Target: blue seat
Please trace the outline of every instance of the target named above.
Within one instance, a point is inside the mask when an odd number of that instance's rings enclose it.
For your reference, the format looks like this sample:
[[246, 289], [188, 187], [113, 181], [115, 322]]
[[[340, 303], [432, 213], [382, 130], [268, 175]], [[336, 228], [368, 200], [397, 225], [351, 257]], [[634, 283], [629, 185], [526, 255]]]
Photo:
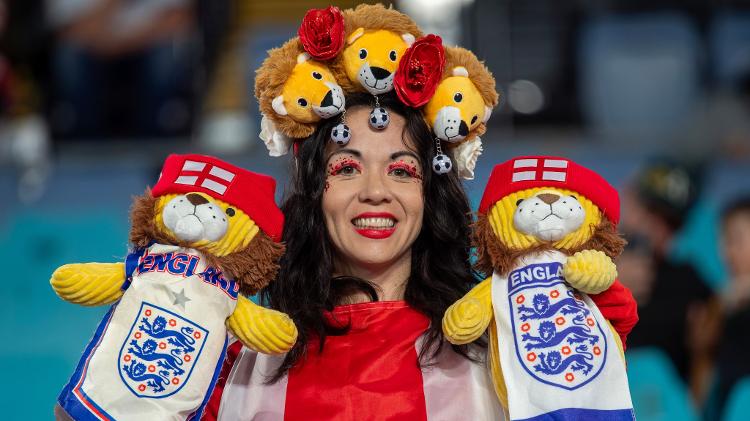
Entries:
[[736, 385], [732, 390], [728, 398], [724, 412], [723, 421], [747, 421], [750, 417], [750, 378], [745, 378]]
[[642, 348], [627, 351], [626, 356], [631, 396], [636, 416], [639, 421], [660, 421], [675, 420], [688, 421], [697, 420], [696, 412], [688, 395], [687, 388], [678, 375], [672, 363], [661, 350], [654, 348]]

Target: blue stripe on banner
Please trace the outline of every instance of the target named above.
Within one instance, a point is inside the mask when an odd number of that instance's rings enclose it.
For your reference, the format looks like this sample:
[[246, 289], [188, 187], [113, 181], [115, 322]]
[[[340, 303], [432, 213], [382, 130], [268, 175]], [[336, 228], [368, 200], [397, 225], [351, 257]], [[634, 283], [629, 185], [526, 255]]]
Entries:
[[[98, 420], [99, 418], [93, 415], [77, 398], [72, 391], [85, 375], [84, 367], [85, 368], [92, 353], [99, 343], [107, 327], [116, 307], [116, 305], [112, 305], [101, 321], [91, 340], [84, 351], [82, 356], [76, 369], [68, 383], [63, 389], [58, 397], [58, 402], [65, 411], [73, 418], [77, 420]], [[90, 403], [105, 414], [92, 400]]]
[[148, 248], [137, 248], [131, 253], [126, 257], [125, 268], [125, 279], [122, 286], [121, 285], [121, 290], [125, 291], [130, 285], [132, 279], [133, 273], [137, 267], [140, 259]]
[[226, 357], [227, 348], [228, 344], [228, 335], [225, 335], [225, 340], [220, 358], [218, 360], [212, 380], [209, 386], [203, 401], [198, 409], [185, 420], [190, 421], [197, 420], [201, 418], [204, 410], [212, 394], [220, 373], [223, 366], [224, 361]]
[[586, 420], [609, 421], [635, 421], [634, 409], [609, 410], [583, 409], [577, 408], [566, 408], [547, 413], [530, 418], [522, 419], [515, 419], [512, 421], [577, 421]]

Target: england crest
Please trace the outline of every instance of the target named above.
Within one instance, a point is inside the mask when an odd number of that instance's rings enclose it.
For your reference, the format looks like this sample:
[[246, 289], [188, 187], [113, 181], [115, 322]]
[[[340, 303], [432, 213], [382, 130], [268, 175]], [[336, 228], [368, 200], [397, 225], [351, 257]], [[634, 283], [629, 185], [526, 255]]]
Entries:
[[149, 303], [143, 302], [119, 353], [118, 365], [121, 379], [136, 396], [144, 398], [163, 398], [178, 392], [189, 379], [192, 371], [200, 356], [209, 333], [209, 331], [185, 318], [170, 311]]
[[569, 390], [574, 390], [586, 384], [598, 376], [605, 364], [607, 351], [606, 336], [591, 310], [579, 295], [564, 282], [561, 263], [556, 262], [529, 265], [510, 272], [508, 279], [508, 297], [511, 314], [511, 325], [514, 337], [516, 354], [522, 366], [534, 378], [543, 383]]

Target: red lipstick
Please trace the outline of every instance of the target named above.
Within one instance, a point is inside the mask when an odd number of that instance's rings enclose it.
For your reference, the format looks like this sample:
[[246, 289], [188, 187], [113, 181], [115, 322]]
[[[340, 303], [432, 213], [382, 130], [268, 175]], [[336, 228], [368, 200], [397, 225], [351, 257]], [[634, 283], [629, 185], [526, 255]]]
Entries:
[[[382, 239], [390, 237], [395, 232], [396, 228], [395, 224], [398, 220], [392, 214], [385, 212], [365, 212], [352, 219], [352, 223], [356, 232], [364, 237], [372, 239]], [[361, 218], [384, 218], [394, 220], [394, 226], [387, 228], [374, 228], [370, 227], [364, 228], [360, 228], [353, 224], [355, 220]]]

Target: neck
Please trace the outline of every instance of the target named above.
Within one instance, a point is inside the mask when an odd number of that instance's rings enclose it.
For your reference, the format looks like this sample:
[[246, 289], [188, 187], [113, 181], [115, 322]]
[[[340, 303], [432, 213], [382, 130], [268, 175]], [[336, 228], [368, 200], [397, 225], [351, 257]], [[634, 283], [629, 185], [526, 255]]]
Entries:
[[[334, 263], [334, 276], [350, 276], [359, 278], [370, 282], [377, 287], [378, 299], [381, 301], [395, 301], [404, 299], [405, 287], [411, 272], [411, 253], [410, 251], [399, 257], [396, 261], [382, 264], [359, 264], [349, 261], [344, 261], [337, 259]], [[351, 304], [369, 301], [370, 299], [366, 294], [358, 291], [353, 291], [342, 300], [342, 304]]]

